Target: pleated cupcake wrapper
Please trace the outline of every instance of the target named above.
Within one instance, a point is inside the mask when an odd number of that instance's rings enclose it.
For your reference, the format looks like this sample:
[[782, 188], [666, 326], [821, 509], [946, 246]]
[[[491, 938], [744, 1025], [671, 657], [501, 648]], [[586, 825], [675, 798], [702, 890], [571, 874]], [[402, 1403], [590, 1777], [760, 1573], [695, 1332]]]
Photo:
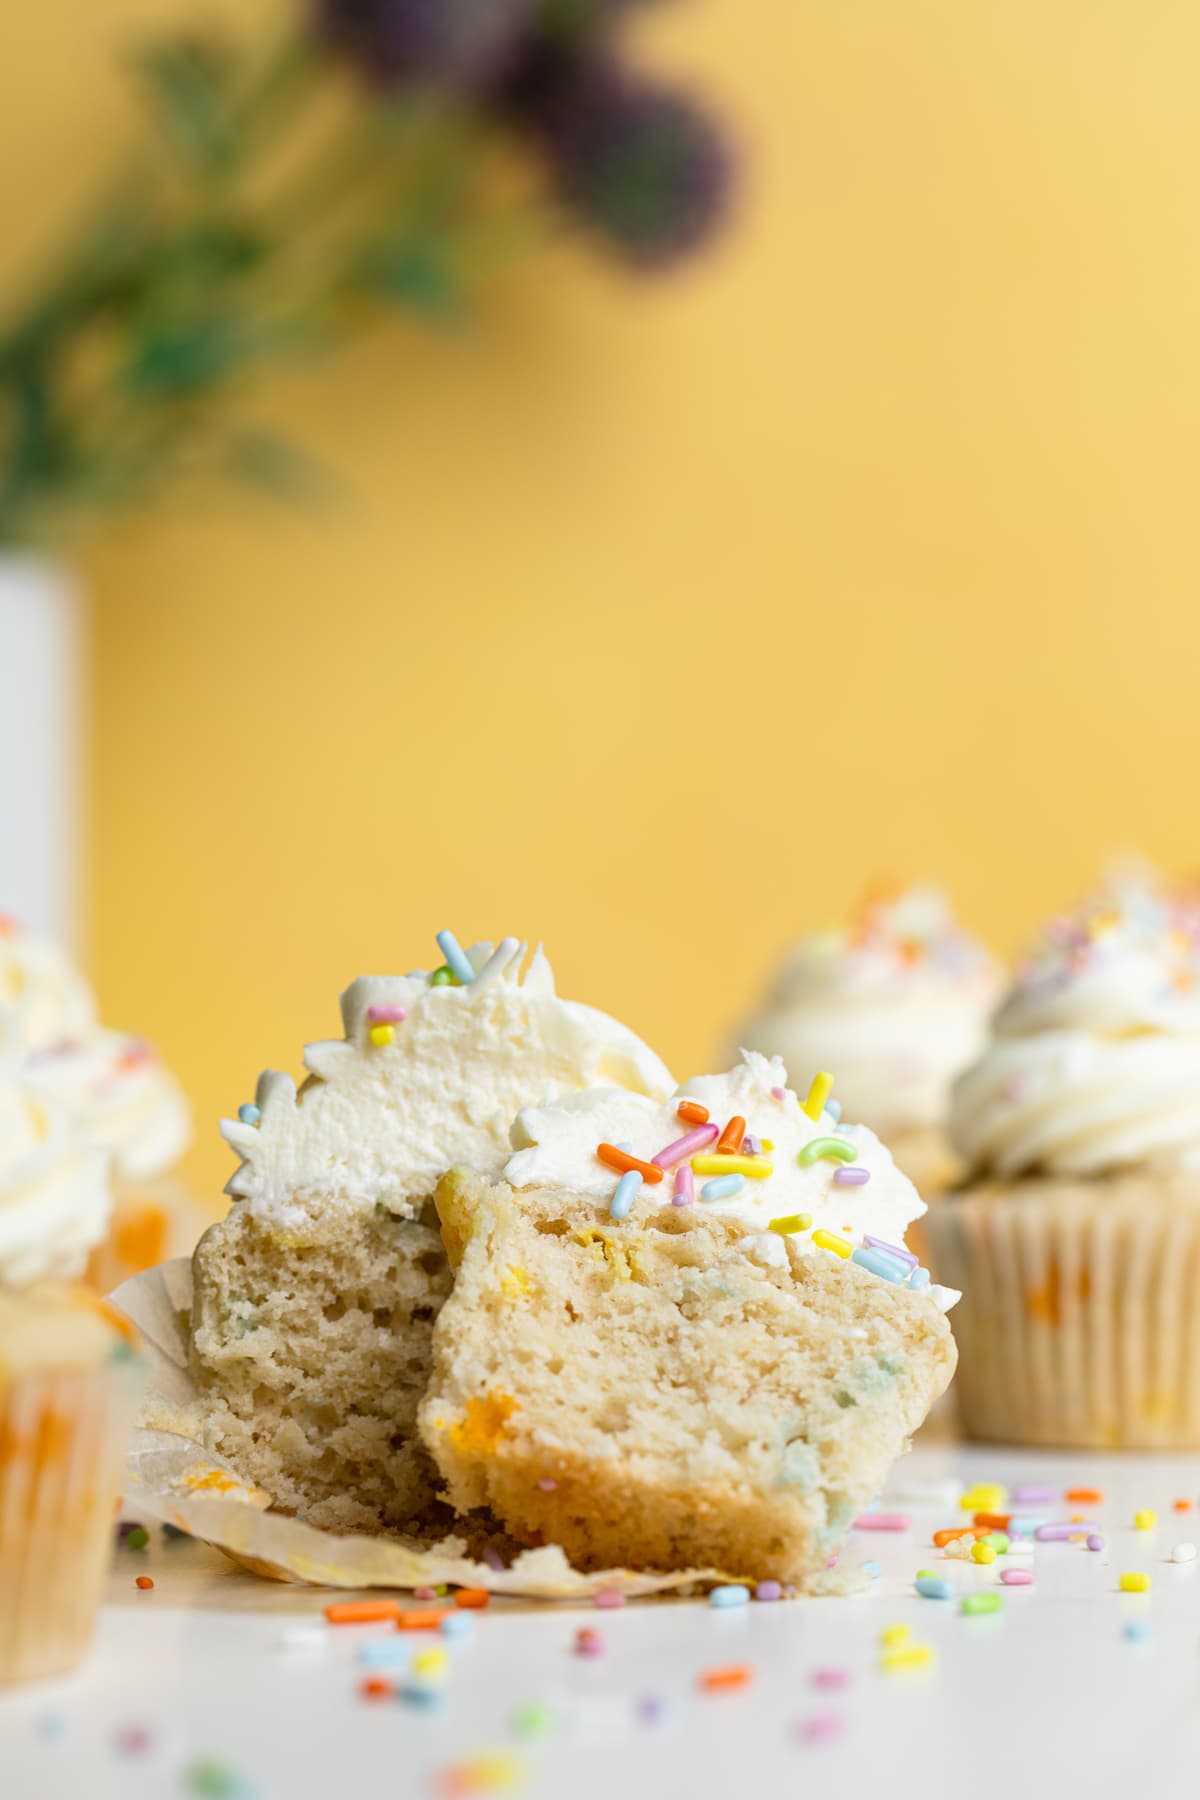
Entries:
[[17, 1374], [0, 1389], [0, 1685], [62, 1672], [79, 1660], [90, 1640], [112, 1551], [115, 1503], [122, 1487], [124, 1452], [140, 1387], [137, 1364], [112, 1362], [92, 1370], [37, 1371]]
[[1072, 1448], [1200, 1449], [1200, 1223], [1200, 1209], [1138, 1204], [1097, 1191], [1096, 1196], [1041, 1196], [1017, 1190], [1010, 1195], [966, 1196], [942, 1203], [926, 1218], [939, 1280], [964, 1291], [953, 1320], [960, 1356], [955, 1388], [962, 1426], [970, 1436], [986, 1440]]
[[[738, 1572], [713, 1569], [585, 1572], [573, 1568], [560, 1546], [551, 1545], [521, 1552], [508, 1568], [494, 1568], [470, 1555], [463, 1540], [451, 1536], [434, 1545], [400, 1537], [334, 1534], [270, 1509], [271, 1495], [241, 1479], [229, 1463], [186, 1435], [182, 1416], [199, 1395], [190, 1367], [191, 1264], [182, 1258], [129, 1280], [109, 1298], [139, 1327], [148, 1348], [150, 1375], [146, 1416], [166, 1425], [180, 1419], [180, 1428], [135, 1430], [125, 1472], [126, 1499], [137, 1514], [177, 1526], [219, 1549], [251, 1572], [279, 1580], [343, 1588], [410, 1588], [447, 1584], [540, 1600], [583, 1601], [608, 1588], [632, 1597], [739, 1580]], [[831, 1570], [816, 1584], [821, 1591], [846, 1591], [864, 1584], [860, 1573], [848, 1568]]]

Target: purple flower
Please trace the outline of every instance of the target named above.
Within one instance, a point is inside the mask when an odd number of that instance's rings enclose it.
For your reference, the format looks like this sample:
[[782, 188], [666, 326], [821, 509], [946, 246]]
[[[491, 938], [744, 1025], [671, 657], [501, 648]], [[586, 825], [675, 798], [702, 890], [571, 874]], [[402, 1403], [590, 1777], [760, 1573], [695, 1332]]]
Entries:
[[384, 86], [431, 84], [475, 90], [488, 87], [504, 73], [538, 13], [538, 0], [315, 0], [317, 30], [325, 40], [354, 60], [372, 80]]

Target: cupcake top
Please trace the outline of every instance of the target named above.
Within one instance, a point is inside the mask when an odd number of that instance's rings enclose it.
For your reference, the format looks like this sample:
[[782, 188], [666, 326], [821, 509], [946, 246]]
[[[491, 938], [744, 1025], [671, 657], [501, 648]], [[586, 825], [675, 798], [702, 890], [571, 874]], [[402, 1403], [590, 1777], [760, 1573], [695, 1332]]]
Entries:
[[58, 945], [28, 933], [8, 916], [0, 914], [0, 1010], [8, 1019], [10, 1032], [20, 1050], [30, 1053], [44, 1050], [61, 1041], [82, 1039], [95, 1028], [96, 1020], [95, 1001], [89, 985]]
[[953, 1140], [975, 1169], [1006, 1177], [1035, 1171], [1066, 1175], [1095, 1175], [1139, 1165], [1165, 1169], [1200, 1166], [1200, 909], [1195, 898], [1139, 882], [1112, 883], [1074, 916], [1053, 920], [994, 1018], [992, 1043], [955, 1087], [950, 1125]]
[[859, 1118], [884, 1135], [943, 1123], [952, 1079], [977, 1055], [985, 1040], [987, 1017], [1000, 991], [1000, 968], [987, 951], [958, 926], [943, 895], [933, 888], [917, 887], [864, 899], [845, 928], [808, 935], [786, 958], [761, 1009], [740, 1034], [742, 1042], [765, 1053], [781, 1055], [790, 1068], [812, 1068], [825, 1058], [838, 1070], [838, 1090], [849, 1116]]
[[267, 1070], [259, 1079], [255, 1102], [221, 1123], [222, 1134], [244, 1159], [226, 1189], [257, 1213], [285, 1223], [299, 1221], [309, 1205], [384, 1206], [397, 1216], [410, 1216], [448, 1168], [456, 1164], [497, 1173], [509, 1152], [509, 1126], [520, 1107], [599, 1084], [662, 1098], [671, 1091], [674, 1078], [637, 1035], [600, 1011], [556, 996], [552, 972], [540, 946], [525, 967], [527, 946], [514, 938], [462, 948], [448, 931], [437, 937], [446, 964], [432, 972], [357, 979], [341, 997], [345, 1039], [312, 1043], [303, 1054], [309, 1077], [299, 1091], [285, 1074]]
[[107, 1361], [124, 1359], [137, 1350], [137, 1334], [126, 1319], [84, 1287], [49, 1279], [20, 1290], [0, 1289], [0, 1387], [14, 1374], [37, 1369], [89, 1369]]
[[130, 1180], [151, 1179], [171, 1168], [187, 1149], [191, 1137], [189, 1109], [180, 1087], [152, 1046], [139, 1038], [99, 1028], [77, 1041], [64, 1041], [32, 1055], [26, 1063], [26, 1076], [33, 1089], [55, 1102], [76, 1119], [86, 1135], [110, 1153], [115, 1174]]
[[90, 1252], [106, 1234], [111, 1208], [107, 1153], [85, 1138], [69, 1114], [31, 1089], [11, 1055], [0, 1064], [0, 1287], [18, 1288], [48, 1277], [73, 1278], [83, 1273]]
[[829, 1075], [817, 1074], [803, 1103], [789, 1087], [783, 1060], [745, 1051], [732, 1071], [687, 1080], [668, 1099], [600, 1088], [520, 1111], [512, 1129], [513, 1152], [502, 1173], [513, 1186], [562, 1188], [609, 1202], [614, 1218], [636, 1217], [636, 1207], [657, 1203], [692, 1204], [744, 1221], [747, 1235], [740, 1246], [762, 1262], [786, 1264], [785, 1235], [804, 1252], [850, 1258], [883, 1278], [926, 1290], [944, 1311], [958, 1296], [953, 1290], [936, 1288], [903, 1245], [906, 1227], [927, 1208], [874, 1133], [860, 1124], [842, 1124]]

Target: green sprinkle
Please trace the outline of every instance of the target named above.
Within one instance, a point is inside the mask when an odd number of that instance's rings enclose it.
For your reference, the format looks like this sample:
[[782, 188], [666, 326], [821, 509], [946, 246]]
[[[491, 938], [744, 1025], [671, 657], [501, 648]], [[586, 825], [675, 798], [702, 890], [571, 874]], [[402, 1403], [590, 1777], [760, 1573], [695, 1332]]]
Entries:
[[849, 1163], [856, 1161], [857, 1154], [854, 1148], [844, 1139], [826, 1136], [813, 1139], [800, 1150], [797, 1156], [797, 1161], [800, 1166], [809, 1166], [817, 1161], [826, 1159]]
[[512, 1729], [518, 1735], [525, 1738], [542, 1738], [551, 1734], [555, 1728], [556, 1722], [555, 1716], [551, 1708], [542, 1702], [531, 1702], [517, 1708], [511, 1719]]
[[443, 965], [432, 973], [430, 980], [430, 986], [458, 985], [457, 980], [452, 971], [447, 965]]
[[999, 1593], [992, 1591], [985, 1591], [966, 1595], [961, 1602], [961, 1613], [968, 1615], [992, 1614], [1001, 1611], [1002, 1599]]
[[228, 1765], [210, 1757], [201, 1757], [190, 1763], [183, 1772], [183, 1783], [186, 1792], [207, 1800], [241, 1800], [249, 1791], [239, 1775]]
[[134, 1550], [144, 1549], [150, 1542], [149, 1533], [144, 1527], [138, 1526], [129, 1531], [126, 1536], [125, 1541], [128, 1547]]
[[937, 1572], [929, 1569], [919, 1569], [916, 1574], [915, 1580], [929, 1579], [933, 1579], [937, 1578]]
[[1009, 1547], [1009, 1538], [1003, 1531], [996, 1531], [989, 1534], [985, 1540], [993, 1547], [998, 1555], [1006, 1554]]

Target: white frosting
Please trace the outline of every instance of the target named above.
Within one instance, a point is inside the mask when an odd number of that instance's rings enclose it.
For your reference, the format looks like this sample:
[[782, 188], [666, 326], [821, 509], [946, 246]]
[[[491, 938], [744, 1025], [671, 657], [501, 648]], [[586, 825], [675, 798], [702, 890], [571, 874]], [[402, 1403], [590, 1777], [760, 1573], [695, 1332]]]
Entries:
[[[502, 1173], [515, 1187], [558, 1187], [606, 1201], [612, 1198], [619, 1175], [596, 1155], [600, 1143], [623, 1146], [645, 1163], [693, 1129], [676, 1113], [680, 1099], [698, 1100], [721, 1128], [734, 1114], [743, 1118], [749, 1134], [774, 1146], [761, 1154], [773, 1171], [764, 1179], [747, 1179], [738, 1193], [709, 1201], [701, 1197], [704, 1184], [713, 1177], [695, 1172], [696, 1204], [746, 1224], [745, 1248], [757, 1261], [776, 1260], [771, 1221], [809, 1214], [811, 1225], [788, 1236], [805, 1253], [835, 1254], [812, 1242], [814, 1232], [825, 1230], [857, 1247], [869, 1236], [902, 1247], [907, 1226], [927, 1210], [912, 1183], [896, 1166], [889, 1151], [865, 1125], [840, 1125], [828, 1111], [813, 1122], [788, 1084], [783, 1061], [744, 1051], [738, 1065], [726, 1074], [693, 1078], [666, 1100], [599, 1088], [520, 1111], [511, 1131], [514, 1150]], [[853, 1149], [853, 1166], [869, 1175], [863, 1185], [841, 1185], [834, 1179], [843, 1162], [822, 1159], [803, 1165], [798, 1156], [815, 1139], [836, 1137]], [[669, 1170], [660, 1184], [642, 1187], [636, 1205], [670, 1202], [674, 1174]], [[926, 1289], [943, 1309], [959, 1297], [952, 1289]], [[711, 1143], [698, 1152], [701, 1157], [715, 1153]]]
[[917, 887], [889, 901], [864, 906], [849, 927], [810, 936], [796, 946], [780, 970], [761, 1010], [739, 1033], [739, 1042], [783, 1059], [799, 1078], [826, 1066], [837, 1071], [839, 1095], [847, 1117], [863, 1120], [883, 1134], [945, 1122], [950, 1083], [984, 1046], [988, 1016], [1000, 989], [1000, 969], [986, 951], [957, 927], [944, 897], [934, 890]]
[[28, 1088], [11, 1057], [0, 1068], [0, 1286], [17, 1287], [45, 1278], [75, 1278], [83, 1274], [90, 1252], [107, 1232], [111, 1206], [106, 1153], [83, 1138], [67, 1113]]
[[151, 1046], [139, 1039], [108, 1030], [96, 1030], [77, 1043], [68, 1043], [28, 1058], [25, 1073], [31, 1087], [69, 1112], [90, 1139], [111, 1153], [115, 1174], [130, 1180], [156, 1178], [174, 1165], [187, 1148], [191, 1137], [189, 1110], [180, 1087]]
[[[522, 977], [526, 946], [507, 939], [494, 953], [490, 944], [474, 945], [467, 954], [478, 975], [468, 986], [435, 986], [425, 970], [400, 977], [362, 977], [341, 996], [345, 1040], [311, 1043], [303, 1057], [311, 1078], [298, 1092], [288, 1076], [267, 1070], [259, 1081], [256, 1099], [262, 1117], [256, 1126], [235, 1118], [222, 1121], [222, 1134], [244, 1159], [226, 1191], [245, 1199], [254, 1212], [288, 1222], [302, 1216], [305, 1201], [366, 1207], [380, 1202], [399, 1216], [411, 1211], [449, 1167], [459, 1164], [497, 1173], [508, 1154], [510, 1122], [521, 1107], [600, 1083], [664, 1097], [674, 1084], [668, 1069], [634, 1033], [598, 1010], [557, 997], [549, 965], [539, 947]], [[369, 1039], [373, 1009], [403, 1009], [392, 1042], [376, 1047]]]
[[1110, 887], [1074, 919], [1056, 920], [995, 1017], [993, 1043], [956, 1086], [950, 1123], [953, 1140], [974, 1166], [1007, 1177], [1034, 1170], [1066, 1175], [1092, 1175], [1136, 1165], [1161, 1169], [1200, 1167], [1200, 1002], [1197, 917], [1193, 901], [1140, 886]]
[[8, 1017], [10, 1038], [14, 1036], [18, 1053], [44, 1050], [62, 1041], [80, 1039], [96, 1027], [95, 1001], [88, 983], [58, 946], [28, 933], [6, 917], [0, 915], [0, 1010]]

